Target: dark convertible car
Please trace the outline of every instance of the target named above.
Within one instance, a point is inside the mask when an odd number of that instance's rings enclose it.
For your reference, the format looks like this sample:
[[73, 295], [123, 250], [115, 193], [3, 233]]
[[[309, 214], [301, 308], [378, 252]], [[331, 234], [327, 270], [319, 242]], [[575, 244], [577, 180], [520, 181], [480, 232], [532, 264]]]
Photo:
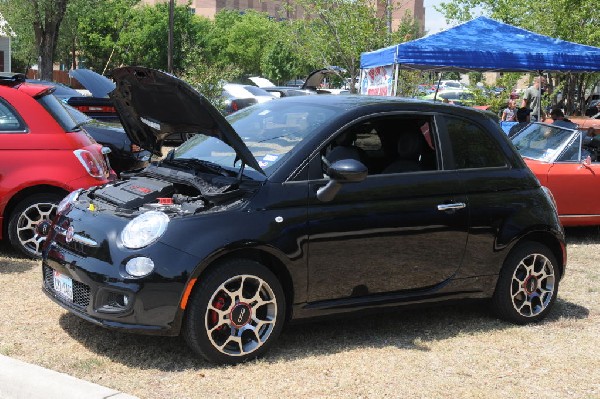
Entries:
[[491, 308], [502, 318], [518, 324], [540, 321], [551, 311], [566, 264], [565, 238], [550, 191], [543, 188], [495, 122], [480, 111], [456, 106], [383, 97], [349, 96], [308, 96], [287, 98], [256, 105], [224, 117], [196, 91], [173, 76], [140, 67], [124, 67], [112, 72], [117, 88], [111, 95], [128, 134], [136, 144], [156, 152], [164, 136], [177, 132], [199, 133], [142, 172], [100, 187], [72, 192], [60, 205], [46, 241], [43, 264], [43, 289], [52, 300], [85, 320], [104, 327], [145, 334], [182, 335], [193, 351], [216, 363], [236, 363], [261, 355], [271, 346], [288, 320], [402, 305], [451, 300], [491, 298]]

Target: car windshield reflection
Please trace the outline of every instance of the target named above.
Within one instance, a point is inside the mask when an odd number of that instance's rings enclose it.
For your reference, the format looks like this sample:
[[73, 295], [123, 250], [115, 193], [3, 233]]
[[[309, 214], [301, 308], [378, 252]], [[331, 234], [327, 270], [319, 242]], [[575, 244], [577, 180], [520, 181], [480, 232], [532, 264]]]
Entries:
[[[580, 133], [576, 130], [568, 129], [543, 123], [532, 123], [512, 138], [512, 141], [522, 157], [547, 162], [552, 162], [556, 160], [565, 158], [564, 154], [568, 149], [572, 147], [577, 151], [580, 146]], [[579, 145], [575, 144], [576, 139]]]
[[[335, 115], [336, 109], [332, 109], [309, 105], [290, 107], [272, 102], [243, 109], [226, 118], [268, 176], [273, 173], [282, 160], [291, 154], [299, 143], [313, 134], [318, 128]], [[201, 134], [197, 134], [177, 148], [174, 153], [173, 158], [199, 159], [211, 162], [226, 168], [240, 167], [241, 163], [234, 149], [219, 139]], [[254, 172], [252, 168], [248, 166], [245, 171]], [[252, 173], [252, 177], [259, 178]]]

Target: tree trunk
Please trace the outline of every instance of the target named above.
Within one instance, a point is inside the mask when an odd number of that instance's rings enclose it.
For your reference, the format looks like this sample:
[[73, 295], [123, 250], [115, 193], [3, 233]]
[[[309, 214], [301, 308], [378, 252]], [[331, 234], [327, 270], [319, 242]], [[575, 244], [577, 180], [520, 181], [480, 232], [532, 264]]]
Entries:
[[73, 38], [72, 47], [71, 54], [72, 52], [72, 64], [71, 69], [77, 69], [77, 60], [76, 45], [75, 38]]
[[41, 80], [52, 80], [53, 63], [54, 55], [58, 39], [59, 28], [65, 13], [68, 0], [29, 0], [32, 6], [33, 16], [33, 25], [38, 55], [38, 66]]
[[40, 74], [40, 79], [53, 81], [52, 71], [53, 73], [53, 57], [54, 49], [51, 44], [47, 41], [43, 41], [38, 51], [39, 55], [38, 60], [38, 66]]

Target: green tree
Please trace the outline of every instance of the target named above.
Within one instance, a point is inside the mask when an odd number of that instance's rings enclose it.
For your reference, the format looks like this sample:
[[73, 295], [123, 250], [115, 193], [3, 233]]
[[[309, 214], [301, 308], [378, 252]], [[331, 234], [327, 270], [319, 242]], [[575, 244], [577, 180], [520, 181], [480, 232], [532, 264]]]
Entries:
[[[103, 74], [110, 67], [118, 66], [122, 59], [122, 55], [125, 51], [119, 44], [121, 33], [129, 30], [129, 22], [137, 11], [138, 0], [71, 0], [67, 15], [70, 29], [69, 36], [65, 38], [65, 55], [70, 44], [70, 53], [67, 58], [72, 60], [74, 55], [80, 58], [86, 68], [93, 69]], [[71, 64], [76, 64], [71, 60]]]
[[31, 7], [31, 22], [33, 26], [35, 42], [37, 47], [38, 61], [38, 65], [41, 79], [52, 80], [52, 76], [54, 56], [58, 40], [60, 26], [66, 11], [68, 0], [29, 0], [23, 3], [27, 6]]
[[2, 13], [16, 35], [11, 41], [11, 54], [12, 62], [11, 71], [26, 73], [32, 65], [37, 63], [37, 49], [36, 49], [32, 23], [31, 22], [29, 12], [25, 7], [22, 7], [22, 3], [17, 1], [1, 0], [0, 5]]
[[205, 97], [218, 109], [222, 109], [223, 105], [222, 89], [225, 82], [232, 80], [240, 75], [240, 70], [232, 65], [220, 65], [214, 64], [205, 59], [203, 53], [197, 49], [189, 49], [185, 61], [185, 66], [184, 71], [180, 77], [194, 87], [200, 93]]
[[[0, 4], [9, 22], [18, 35], [24, 34], [17, 41], [17, 57], [29, 58], [33, 53], [35, 55], [41, 78], [51, 80], [53, 67], [54, 56], [58, 40], [60, 26], [66, 11], [68, 0], [2, 0]], [[28, 39], [33, 38], [31, 46], [23, 41]], [[31, 64], [27, 60], [25, 64]]]
[[270, 43], [263, 53], [261, 61], [261, 73], [275, 83], [281, 84], [299, 76], [304, 76], [312, 70], [316, 69], [314, 65], [310, 63], [296, 44], [295, 35], [296, 28], [292, 25], [304, 24], [304, 21], [282, 21], [277, 24], [277, 29], [275, 35], [276, 39]]
[[214, 22], [208, 38], [207, 46], [213, 60], [216, 64], [223, 65], [227, 64], [237, 66], [243, 75], [258, 75], [262, 72], [261, 61], [266, 50], [272, 48], [273, 37], [279, 38], [280, 24], [267, 14], [248, 9], [243, 14], [234, 10], [223, 10], [216, 14]]
[[[167, 46], [168, 30], [168, 3], [138, 7], [130, 10], [130, 17], [125, 30], [120, 33], [117, 45], [119, 53], [114, 62], [118, 64], [143, 65], [152, 68], [167, 70], [167, 64], [168, 50]], [[176, 74], [183, 73], [186, 56], [185, 49], [204, 47], [203, 40], [210, 28], [210, 21], [205, 18], [191, 14], [186, 6], [176, 6], [174, 12], [174, 32], [173, 67]]]

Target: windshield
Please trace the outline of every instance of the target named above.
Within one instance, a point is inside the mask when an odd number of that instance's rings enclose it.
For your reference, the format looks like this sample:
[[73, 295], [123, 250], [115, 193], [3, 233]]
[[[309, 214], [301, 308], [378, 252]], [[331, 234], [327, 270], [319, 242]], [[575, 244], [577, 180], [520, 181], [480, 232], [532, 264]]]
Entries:
[[[546, 162], [553, 162], [570, 147], [579, 148], [571, 145], [580, 137], [579, 131], [542, 123], [532, 123], [525, 128], [512, 138], [512, 142], [523, 157]], [[564, 159], [563, 155], [560, 159]]]
[[[282, 101], [269, 101], [269, 102], [253, 106], [239, 111], [226, 118], [268, 176], [272, 174], [282, 162], [286, 158], [292, 153], [299, 143], [316, 132], [320, 126], [333, 117], [339, 110], [308, 104], [295, 104], [293, 108]], [[240, 162], [233, 148], [217, 138], [201, 134], [197, 134], [177, 148], [174, 152], [173, 159], [194, 159], [208, 161], [224, 168], [234, 170], [240, 168]], [[244, 172], [251, 177], [261, 179], [260, 174], [248, 166]]]

